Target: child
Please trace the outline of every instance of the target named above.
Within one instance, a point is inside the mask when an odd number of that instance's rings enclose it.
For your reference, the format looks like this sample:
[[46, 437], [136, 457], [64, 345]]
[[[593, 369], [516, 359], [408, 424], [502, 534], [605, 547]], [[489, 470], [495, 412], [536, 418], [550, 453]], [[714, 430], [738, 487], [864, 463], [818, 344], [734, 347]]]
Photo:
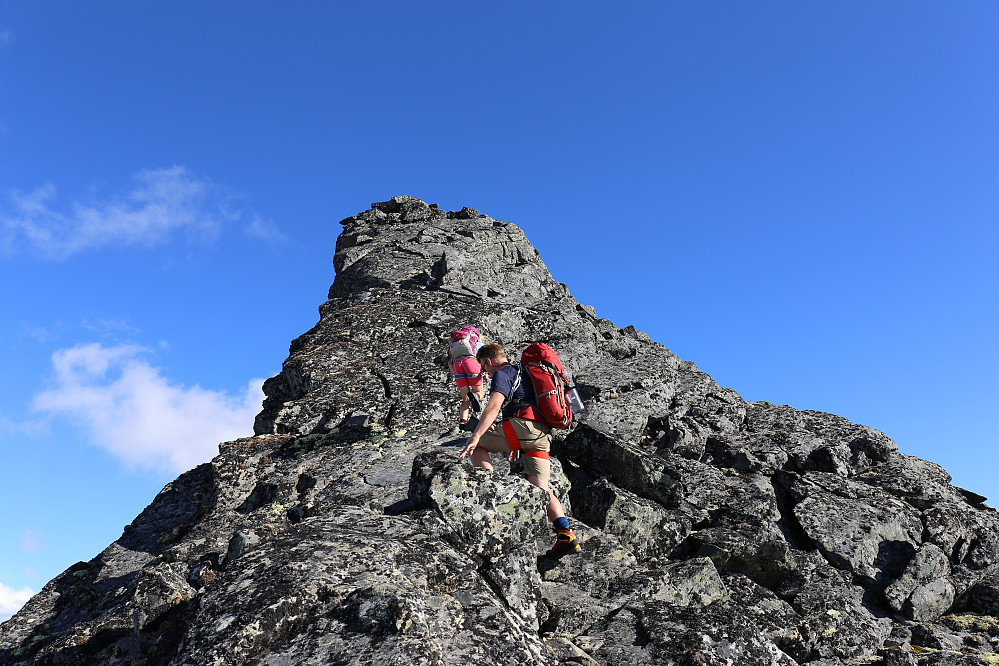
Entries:
[[484, 390], [480, 364], [475, 356], [482, 344], [481, 336], [475, 326], [467, 325], [452, 332], [448, 348], [449, 368], [456, 379], [457, 389], [463, 398], [459, 410], [459, 427], [463, 429], [467, 427], [469, 419], [469, 411], [473, 400], [475, 400], [476, 413], [484, 398]]

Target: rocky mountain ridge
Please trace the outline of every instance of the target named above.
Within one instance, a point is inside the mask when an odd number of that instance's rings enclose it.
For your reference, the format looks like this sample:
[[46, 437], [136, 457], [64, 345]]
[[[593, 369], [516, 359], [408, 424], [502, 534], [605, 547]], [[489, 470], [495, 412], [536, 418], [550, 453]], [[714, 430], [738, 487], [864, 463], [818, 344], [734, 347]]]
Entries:
[[[621, 329], [578, 302], [552, 277], [520, 228], [468, 209], [447, 212], [413, 197], [397, 197], [343, 220], [334, 260], [337, 274], [316, 326], [293, 342], [281, 373], [268, 381], [254, 436], [221, 444], [219, 456], [175, 479], [103, 553], [60, 574], [0, 629], [0, 664], [729, 664], [734, 665], [999, 664], [999, 516], [976, 495], [953, 486], [942, 467], [901, 453], [887, 435], [833, 415], [744, 400], [633, 327]], [[454, 426], [457, 402], [447, 371], [433, 364], [450, 330], [467, 322], [513, 351], [541, 339], [558, 350], [587, 408], [554, 446], [552, 483], [583, 542], [583, 552], [553, 562], [541, 556], [551, 539], [543, 508], [546, 497], [503, 462], [492, 474], [456, 460], [464, 439]]]

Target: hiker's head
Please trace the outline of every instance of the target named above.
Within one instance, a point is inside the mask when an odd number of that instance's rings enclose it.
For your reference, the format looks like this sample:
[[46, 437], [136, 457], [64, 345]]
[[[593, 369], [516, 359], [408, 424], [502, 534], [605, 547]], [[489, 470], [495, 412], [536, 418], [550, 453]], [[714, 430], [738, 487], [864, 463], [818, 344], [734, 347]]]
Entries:
[[503, 347], [497, 343], [490, 343], [481, 347], [477, 353], [476, 357], [485, 372], [491, 377], [496, 370], [507, 363], [507, 359]]

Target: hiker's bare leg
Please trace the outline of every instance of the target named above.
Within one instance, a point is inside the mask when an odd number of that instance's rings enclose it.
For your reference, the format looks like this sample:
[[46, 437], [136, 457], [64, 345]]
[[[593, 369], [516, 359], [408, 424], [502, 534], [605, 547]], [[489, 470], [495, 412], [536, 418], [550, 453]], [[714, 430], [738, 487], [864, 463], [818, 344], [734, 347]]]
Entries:
[[493, 470], [490, 460], [490, 453], [481, 447], [477, 447], [471, 452], [470, 457], [473, 465], [489, 470]]
[[552, 521], [565, 516], [564, 508], [558, 499], [550, 489], [547, 484], [542, 482], [538, 476], [534, 475], [528, 475], [527, 480], [534, 485], [546, 491], [549, 496], [549, 500], [547, 508], [547, 515], [549, 520]]
[[470, 400], [469, 395], [469, 386], [463, 386], [458, 388], [458, 390], [462, 397], [462, 401], [459, 410], [459, 414], [461, 421], [467, 421], [469, 417]]

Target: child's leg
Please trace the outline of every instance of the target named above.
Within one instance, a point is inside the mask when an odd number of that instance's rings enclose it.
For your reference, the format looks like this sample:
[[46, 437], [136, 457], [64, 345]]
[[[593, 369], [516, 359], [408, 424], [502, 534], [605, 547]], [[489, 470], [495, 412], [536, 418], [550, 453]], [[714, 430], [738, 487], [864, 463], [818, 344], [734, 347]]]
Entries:
[[469, 417], [470, 398], [469, 397], [469, 387], [468, 385], [457, 388], [462, 397], [462, 401], [459, 410], [459, 417], [462, 422], [467, 421]]
[[481, 367], [477, 360], [469, 357], [460, 359], [453, 363], [453, 373], [455, 377], [458, 390], [461, 395], [462, 399], [459, 409], [459, 416], [462, 423], [468, 421], [471, 402], [470, 397], [470, 390], [476, 391], [476, 395], [483, 395], [482, 390]]

